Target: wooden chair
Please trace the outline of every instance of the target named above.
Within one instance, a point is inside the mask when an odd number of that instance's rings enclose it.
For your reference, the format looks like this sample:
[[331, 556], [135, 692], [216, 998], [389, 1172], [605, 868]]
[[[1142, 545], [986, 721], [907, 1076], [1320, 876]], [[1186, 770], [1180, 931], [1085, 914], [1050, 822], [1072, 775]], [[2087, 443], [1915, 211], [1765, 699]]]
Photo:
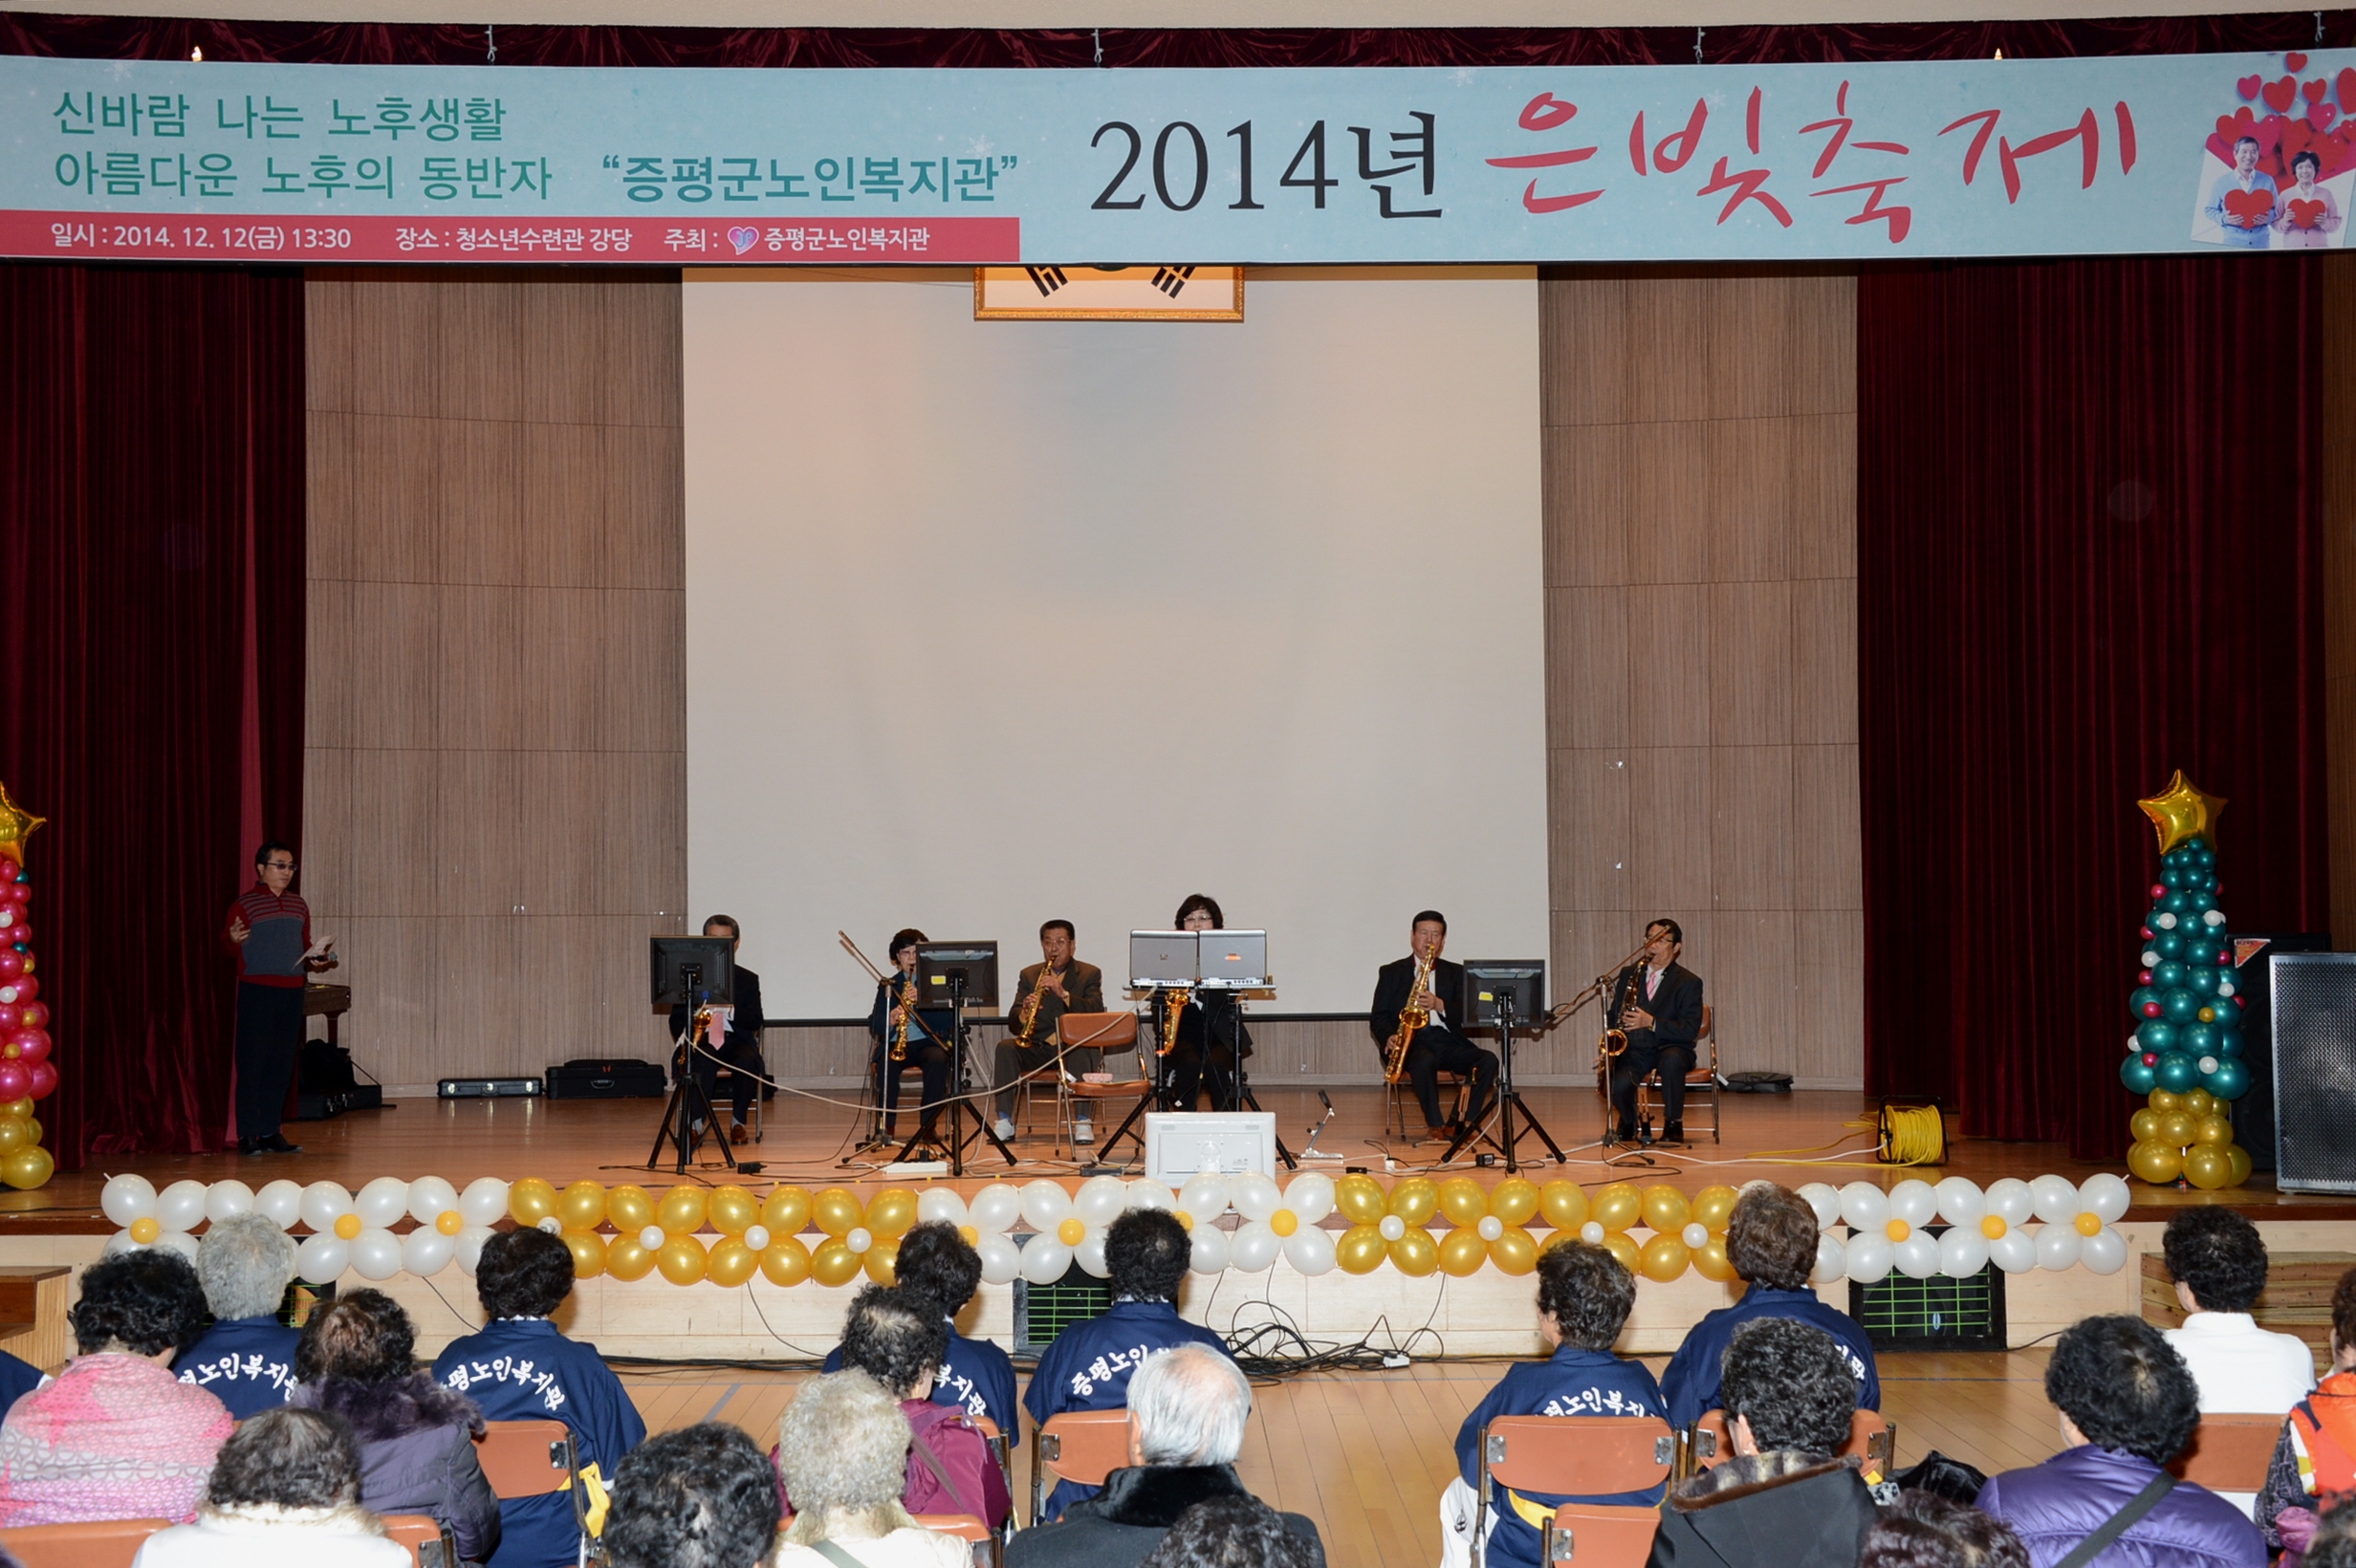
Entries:
[[[1720, 1103], [1719, 1060], [1712, 1006], [1705, 1004], [1701, 1028], [1696, 1040], [1696, 1063], [1686, 1075], [1684, 1108], [1689, 1115], [1698, 1100], [1707, 1104], [1711, 1118], [1708, 1128], [1713, 1143], [1720, 1142]], [[1665, 1114], [1665, 1104], [1659, 1098], [1659, 1072], [1657, 1068], [1639, 1082], [1640, 1111], [1646, 1115]]]
[[[1855, 1456], [1863, 1461], [1862, 1473], [1870, 1481], [1887, 1477], [1894, 1468], [1895, 1426], [1877, 1411], [1861, 1409], [1853, 1413], [1849, 1439], [1841, 1451], [1840, 1457]], [[1702, 1415], [1684, 1436], [1681, 1475], [1691, 1476], [1734, 1454], [1725, 1411], [1714, 1409]]]
[[2284, 1426], [2284, 1417], [2251, 1413], [2214, 1413], [2203, 1415], [2188, 1447], [2166, 1468], [2178, 1478], [2215, 1492], [2251, 1493], [2264, 1490], [2274, 1451]]
[[1127, 1410], [1119, 1409], [1058, 1413], [1034, 1431], [1033, 1445], [1031, 1522], [1034, 1526], [1050, 1521], [1043, 1518], [1048, 1474], [1084, 1486], [1101, 1488], [1109, 1472], [1128, 1465]]
[[[1516, 1416], [1494, 1418], [1482, 1429], [1475, 1539], [1481, 1564], [1486, 1564], [1491, 1483], [1519, 1492], [1603, 1495], [1665, 1486], [1676, 1465], [1678, 1444], [1667, 1423], [1655, 1417], [1566, 1417]], [[1542, 1531], [1540, 1561], [1641, 1568], [1649, 1556], [1659, 1517], [1658, 1508], [1580, 1503], [1556, 1507]]]
[[386, 1537], [409, 1550], [411, 1560], [421, 1568], [455, 1568], [459, 1561], [453, 1535], [448, 1527], [431, 1516], [420, 1514], [383, 1515]]
[[[1133, 1102], [1154, 1092], [1151, 1078], [1142, 1074], [1139, 1078], [1104, 1083], [1057, 1078], [1058, 1102], [1057, 1147], [1062, 1153], [1075, 1131], [1075, 1122], [1084, 1116], [1095, 1122], [1101, 1102], [1123, 1100]], [[1058, 1041], [1065, 1050], [1091, 1049], [1102, 1052], [1107, 1060], [1117, 1052], [1138, 1049], [1139, 1019], [1132, 1010], [1094, 1013], [1066, 1013], [1058, 1019]], [[1143, 1153], [1143, 1134], [1132, 1128], [1130, 1136], [1136, 1138]], [[1067, 1145], [1077, 1154], [1076, 1141]]]
[[148, 1536], [170, 1526], [171, 1521], [160, 1517], [129, 1520], [35, 1525], [0, 1530], [0, 1546], [6, 1547], [27, 1568], [128, 1568]]

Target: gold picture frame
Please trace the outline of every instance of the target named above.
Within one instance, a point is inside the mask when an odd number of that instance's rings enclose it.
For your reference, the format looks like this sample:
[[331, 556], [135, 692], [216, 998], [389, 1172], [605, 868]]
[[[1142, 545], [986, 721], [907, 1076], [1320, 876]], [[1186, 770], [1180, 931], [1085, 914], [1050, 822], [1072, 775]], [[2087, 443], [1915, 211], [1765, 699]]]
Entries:
[[1244, 268], [1240, 265], [1189, 265], [1173, 264], [1129, 266], [977, 266], [974, 270], [974, 319], [979, 320], [1093, 320], [1240, 322], [1244, 319]]

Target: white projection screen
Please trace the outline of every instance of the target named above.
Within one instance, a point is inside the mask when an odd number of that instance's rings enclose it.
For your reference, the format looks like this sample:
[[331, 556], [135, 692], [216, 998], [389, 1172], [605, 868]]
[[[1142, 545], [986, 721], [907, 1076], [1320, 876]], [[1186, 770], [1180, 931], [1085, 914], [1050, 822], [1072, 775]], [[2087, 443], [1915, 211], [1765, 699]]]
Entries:
[[1209, 892], [1234, 927], [1267, 927], [1276, 1013], [1358, 1012], [1424, 905], [1449, 914], [1451, 956], [1530, 958], [1549, 951], [1537, 279], [1528, 268], [1254, 272], [1242, 324], [974, 321], [971, 272], [689, 273], [684, 293], [690, 902], [739, 916], [772, 1018], [863, 1015], [872, 987], [835, 940], [844, 928], [881, 964], [890, 932], [912, 925], [937, 940], [996, 939], [1009, 984], [1047, 918], [1068, 918], [1118, 1007], [1131, 928], [1166, 928], [1186, 894]]

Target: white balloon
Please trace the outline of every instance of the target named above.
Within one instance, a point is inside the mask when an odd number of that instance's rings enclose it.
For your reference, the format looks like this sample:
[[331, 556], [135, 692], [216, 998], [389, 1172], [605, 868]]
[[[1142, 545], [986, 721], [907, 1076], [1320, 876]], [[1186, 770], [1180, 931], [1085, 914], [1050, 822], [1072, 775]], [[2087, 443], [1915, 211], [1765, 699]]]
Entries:
[[1811, 1275], [1812, 1283], [1822, 1284], [1844, 1278], [1846, 1270], [1845, 1247], [1842, 1239], [1828, 1233], [1820, 1233], [1816, 1266]]
[[119, 1226], [126, 1228], [137, 1219], [154, 1215], [157, 1202], [156, 1188], [145, 1177], [133, 1174], [111, 1176], [101, 1190], [101, 1209], [106, 1217]]
[[365, 1229], [386, 1229], [407, 1211], [409, 1184], [398, 1177], [378, 1177], [364, 1185], [355, 1198], [355, 1210], [360, 1216]]
[[1230, 1203], [1232, 1188], [1227, 1178], [1216, 1173], [1203, 1172], [1189, 1178], [1180, 1190], [1177, 1199], [1178, 1208], [1191, 1213], [1199, 1220], [1215, 1220], [1223, 1214]]
[[1006, 1183], [993, 1183], [986, 1187], [970, 1201], [971, 1223], [983, 1233], [1004, 1232], [1022, 1212], [1022, 1198], [1017, 1189]]
[[509, 1207], [509, 1184], [495, 1177], [483, 1177], [470, 1182], [461, 1194], [455, 1207], [469, 1227], [489, 1227], [507, 1214]]
[[1107, 1225], [1123, 1211], [1126, 1205], [1127, 1186], [1121, 1178], [1102, 1174], [1084, 1181], [1073, 1197], [1072, 1212], [1093, 1230]]
[[2033, 1212], [2035, 1199], [2028, 1184], [2008, 1176], [1990, 1184], [1984, 1191], [1987, 1209], [2006, 1221], [2008, 1227], [2017, 1228], [2028, 1220]]
[[199, 1249], [199, 1243], [196, 1237], [186, 1231], [175, 1230], [166, 1230], [160, 1234], [154, 1245], [158, 1248], [177, 1252], [191, 1263], [195, 1261]]
[[350, 1257], [353, 1268], [364, 1277], [373, 1281], [388, 1280], [401, 1272], [402, 1260], [401, 1242], [393, 1233], [382, 1228], [362, 1229], [350, 1244]]
[[648, 1252], [658, 1252], [665, 1244], [667, 1237], [660, 1226], [651, 1223], [642, 1229], [638, 1239], [642, 1248]]
[[2036, 1239], [2029, 1231], [2016, 1228], [2008, 1230], [2005, 1234], [1989, 1242], [1990, 1258], [2002, 1271], [2009, 1274], [2023, 1273], [2035, 1267], [2037, 1260]]
[[1952, 1226], [1968, 1228], [1975, 1231], [1986, 1211], [1985, 1197], [1978, 1186], [1966, 1178], [1952, 1175], [1939, 1182], [1934, 1189], [1940, 1214]]
[[1249, 1220], [1230, 1237], [1230, 1261], [1233, 1268], [1251, 1273], [1262, 1273], [1274, 1264], [1282, 1248], [1282, 1240], [1264, 1220]]
[[2204, 912], [2201, 918], [2204, 924], [2214, 928], [2222, 926], [2226, 923], [2226, 917], [2222, 911], [2214, 909]]
[[[1606, 1234], [1603, 1226], [1599, 1222], [1591, 1219], [1582, 1223], [1579, 1232], [1581, 1241], [1586, 1245], [1595, 1246], [1602, 1244]], [[1404, 1221], [1399, 1229], [1404, 1234]]]
[[187, 1230], [204, 1218], [207, 1194], [206, 1184], [192, 1180], [183, 1180], [169, 1185], [158, 1195], [154, 1215], [166, 1230]]
[[[846, 1247], [855, 1254], [862, 1255], [872, 1249], [874, 1239], [871, 1231], [863, 1227], [855, 1227], [843, 1237]], [[1052, 1277], [1060, 1279], [1060, 1273]]]
[[1407, 1224], [1403, 1217], [1395, 1214], [1385, 1214], [1378, 1224], [1378, 1231], [1386, 1242], [1397, 1241], [1406, 1233]]
[[563, 1225], [560, 1217], [553, 1213], [542, 1216], [533, 1228], [548, 1234], [560, 1236], [563, 1232]]
[[1238, 1174], [1231, 1184], [1231, 1203], [1249, 1221], [1266, 1221], [1282, 1204], [1282, 1193], [1272, 1179], [1256, 1170]]
[[1231, 1251], [1227, 1233], [1213, 1225], [1199, 1222], [1190, 1233], [1189, 1268], [1196, 1274], [1217, 1274], [1227, 1267]]
[[2036, 1234], [2035, 1247], [2038, 1268], [2053, 1272], [2066, 1271], [2078, 1262], [2083, 1239], [2072, 1224], [2046, 1224]]
[[1333, 1211], [1335, 1204], [1335, 1184], [1332, 1177], [1322, 1172], [1311, 1171], [1295, 1178], [1284, 1189], [1284, 1206], [1294, 1211], [1304, 1228], [1312, 1228]]
[[497, 1232], [488, 1226], [470, 1225], [461, 1230], [454, 1240], [454, 1258], [463, 1273], [470, 1276], [475, 1274], [483, 1246]]
[[2037, 1218], [2050, 1225], [2062, 1224], [2074, 1219], [2080, 1209], [2079, 1191], [2076, 1184], [2056, 1173], [2038, 1176], [2030, 1185], [2033, 1212]]
[[282, 1178], [266, 1184], [255, 1195], [255, 1209], [270, 1218], [283, 1229], [291, 1229], [300, 1217], [300, 1206], [303, 1188], [300, 1184]]
[[2124, 1179], [2106, 1171], [2088, 1178], [2080, 1187], [2080, 1202], [2083, 1210], [2095, 1213], [2107, 1226], [2121, 1219], [2131, 1203], [2131, 1188]]
[[770, 1245], [773, 1238], [769, 1229], [765, 1226], [756, 1223], [747, 1228], [743, 1235], [744, 1244], [752, 1251], [758, 1252], [766, 1251]]
[[1109, 1278], [1109, 1266], [1105, 1257], [1105, 1240], [1103, 1230], [1092, 1228], [1074, 1250], [1074, 1258], [1080, 1268], [1095, 1278]]
[[2117, 1231], [2106, 1226], [2094, 1236], [2082, 1238], [2080, 1260], [2091, 1273], [2104, 1275], [2114, 1274], [2123, 1268], [2127, 1256], [2127, 1244]]
[[1494, 1215], [1484, 1215], [1475, 1226], [1476, 1232], [1484, 1242], [1494, 1242], [1504, 1233], [1504, 1221]]
[[297, 1273], [306, 1282], [316, 1285], [329, 1284], [338, 1279], [348, 1266], [350, 1245], [331, 1232], [324, 1230], [307, 1237], [297, 1248]]
[[1004, 1234], [993, 1231], [983, 1231], [974, 1246], [981, 1262], [982, 1278], [988, 1283], [1004, 1285], [1018, 1276], [1021, 1263], [1021, 1250]]
[[143, 1250], [141, 1244], [132, 1239], [127, 1230], [119, 1230], [111, 1235], [102, 1249], [102, 1257], [111, 1257], [122, 1252]]
[[409, 1274], [423, 1278], [438, 1273], [451, 1262], [455, 1249], [454, 1238], [443, 1234], [432, 1226], [422, 1226], [401, 1238], [401, 1260], [403, 1270]]
[[1799, 1195], [1808, 1202], [1817, 1214], [1820, 1229], [1834, 1224], [1840, 1219], [1842, 1210], [1840, 1190], [1827, 1184], [1817, 1181], [1802, 1185], [1798, 1190]]
[[1314, 1226], [1304, 1226], [1284, 1241], [1284, 1253], [1287, 1261], [1296, 1272], [1307, 1277], [1315, 1277], [1330, 1272], [1337, 1264], [1335, 1244], [1330, 1232]]
[[1976, 1226], [1956, 1225], [1939, 1238], [1940, 1273], [1953, 1277], [1962, 1278], [1977, 1274], [1987, 1265], [1989, 1254], [1988, 1242]]
[[[300, 1218], [316, 1232], [331, 1232], [338, 1218], [354, 1211], [350, 1194], [338, 1184], [324, 1181], [312, 1184], [304, 1189], [300, 1207]], [[499, 1212], [506, 1212], [504, 1202]]]
[[407, 1213], [422, 1226], [432, 1227], [442, 1213], [454, 1209], [458, 1206], [459, 1194], [449, 1182], [439, 1177], [429, 1176], [409, 1182], [407, 1189]]
[[1893, 1247], [1893, 1261], [1898, 1271], [1909, 1278], [1926, 1279], [1939, 1273], [1942, 1255], [1939, 1240], [1924, 1230], [1916, 1230]]
[[1681, 1239], [1690, 1250], [1698, 1249], [1706, 1245], [1709, 1239], [1708, 1228], [1696, 1221], [1690, 1221], [1681, 1233]]
[[242, 1181], [231, 1179], [213, 1183], [207, 1189], [205, 1207], [205, 1217], [209, 1221], [217, 1221], [254, 1211], [256, 1194]]
[[1023, 1278], [1035, 1284], [1052, 1284], [1061, 1279], [1073, 1264], [1073, 1250], [1048, 1234], [1036, 1234], [1022, 1248], [1021, 1274]]
[[1891, 1217], [1905, 1221], [1909, 1227], [1918, 1230], [1931, 1222], [1937, 1210], [1937, 1196], [1931, 1185], [1917, 1178], [1907, 1178], [1894, 1185], [1887, 1195]]
[[1041, 1177], [1027, 1184], [1019, 1190], [1020, 1216], [1036, 1230], [1052, 1233], [1073, 1211], [1071, 1194], [1058, 1183]]
[[1846, 1274], [1850, 1280], [1864, 1284], [1873, 1284], [1887, 1277], [1895, 1262], [1892, 1244], [1878, 1230], [1862, 1230], [1852, 1234], [1846, 1246]]
[[2163, 911], [2155, 917], [2153, 924], [2162, 930], [2173, 929], [2178, 924], [2178, 917], [2171, 912]]
[[968, 1207], [963, 1197], [952, 1188], [946, 1187], [928, 1187], [919, 1195], [917, 1210], [919, 1221], [927, 1223], [939, 1222], [962, 1228], [971, 1222]]
[[1841, 1216], [1853, 1230], [1882, 1231], [1889, 1217], [1887, 1194], [1880, 1187], [1862, 1180], [1846, 1184], [1841, 1190]]
[[1128, 1183], [1127, 1207], [1131, 1209], [1154, 1209], [1170, 1212], [1177, 1208], [1174, 1193], [1167, 1185], [1149, 1178], [1141, 1178]]
[[2162, 960], [2156, 949], [2147, 948], [2140, 956], [2141, 967], [2149, 969], [2156, 967]]

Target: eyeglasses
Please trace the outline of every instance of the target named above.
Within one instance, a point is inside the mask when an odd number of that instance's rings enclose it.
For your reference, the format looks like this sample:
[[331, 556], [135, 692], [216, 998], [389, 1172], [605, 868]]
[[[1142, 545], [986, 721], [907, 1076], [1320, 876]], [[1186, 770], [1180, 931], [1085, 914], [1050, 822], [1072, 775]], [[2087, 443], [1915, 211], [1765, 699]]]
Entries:
[[291, 861], [275, 861], [266, 862], [263, 868], [269, 870], [292, 871], [297, 868], [295, 862]]

